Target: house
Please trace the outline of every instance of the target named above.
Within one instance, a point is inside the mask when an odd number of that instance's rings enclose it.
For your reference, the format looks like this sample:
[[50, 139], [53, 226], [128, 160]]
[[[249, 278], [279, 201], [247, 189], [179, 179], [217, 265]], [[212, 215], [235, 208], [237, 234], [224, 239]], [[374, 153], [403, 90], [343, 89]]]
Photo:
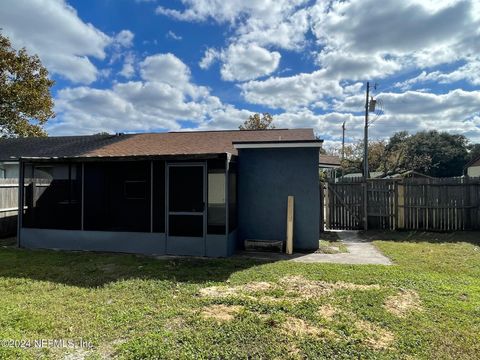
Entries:
[[[349, 173], [351, 174], [346, 174], [341, 178], [348, 179], [352, 179], [359, 178], [363, 177], [363, 173]], [[370, 171], [369, 176], [370, 180], [371, 179], [381, 178], [383, 176], [383, 172], [379, 171]]]
[[409, 170], [407, 171], [401, 172], [386, 176], [385, 178], [417, 178], [432, 179], [434, 178], [430, 176], [413, 170]]
[[323, 176], [329, 178], [336, 178], [337, 176], [337, 171], [341, 166], [341, 162], [340, 157], [332, 155], [328, 155], [320, 154], [319, 157], [319, 168], [321, 173], [323, 173]]
[[325, 169], [337, 169], [341, 167], [341, 161], [339, 156], [332, 155], [328, 155], [320, 154], [319, 157], [319, 167]]
[[464, 168], [464, 173], [466, 176], [473, 177], [480, 177], [480, 156], [474, 158], [467, 163]]
[[294, 235], [294, 250], [308, 250], [318, 248], [320, 225], [320, 201], [318, 167], [319, 151], [322, 142], [315, 139], [313, 129], [275, 129], [251, 131], [212, 131], [80, 136], [30, 139], [8, 139], [0, 142], [0, 157], [20, 162], [19, 180], [26, 185], [19, 197], [25, 209], [19, 217], [18, 245], [27, 248], [39, 248], [125, 252], [129, 253], [187, 255], [217, 257], [230, 256], [248, 239], [284, 240], [286, 232], [286, 213], [287, 197], [292, 194], [295, 198]]

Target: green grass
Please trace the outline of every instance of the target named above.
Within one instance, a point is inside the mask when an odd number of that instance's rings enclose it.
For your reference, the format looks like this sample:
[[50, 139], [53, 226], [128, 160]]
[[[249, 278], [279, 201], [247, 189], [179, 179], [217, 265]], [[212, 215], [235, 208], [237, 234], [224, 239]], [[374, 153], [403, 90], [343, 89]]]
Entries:
[[[480, 351], [480, 250], [476, 234], [455, 235], [445, 234], [383, 233], [364, 233], [395, 262], [395, 266], [310, 264], [282, 261], [268, 263], [237, 258], [217, 260], [189, 259], [157, 260], [141, 256], [22, 250], [0, 246], [0, 339], [82, 339], [92, 342], [95, 348], [83, 351], [63, 348], [33, 348], [25, 349], [0, 346], [0, 359], [15, 359], [62, 358], [70, 354], [72, 359], [84, 356], [88, 359], [113, 358], [129, 359], [244, 358], [269, 358], [456, 359], [478, 359]], [[398, 294], [418, 294], [418, 303], [399, 316], [387, 310], [383, 303]], [[205, 287], [222, 286], [217, 291], [231, 291], [225, 296], [205, 296]], [[221, 316], [222, 308], [234, 310], [227, 319], [207, 317], [205, 309]], [[305, 283], [303, 287], [288, 285], [284, 277]], [[359, 288], [352, 284], [374, 286]], [[329, 313], [320, 309], [336, 309]], [[311, 287], [320, 291], [310, 293]]]

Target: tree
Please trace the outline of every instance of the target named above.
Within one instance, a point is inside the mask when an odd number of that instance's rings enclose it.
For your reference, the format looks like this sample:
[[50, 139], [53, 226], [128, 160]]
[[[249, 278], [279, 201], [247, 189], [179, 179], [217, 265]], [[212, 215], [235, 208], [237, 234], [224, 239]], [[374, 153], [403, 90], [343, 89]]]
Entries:
[[[419, 132], [412, 135], [405, 131], [397, 132], [387, 141], [369, 141], [369, 171], [381, 171], [385, 176], [410, 170], [414, 170], [435, 177], [449, 177], [462, 175], [464, 165], [476, 153], [480, 153], [480, 146], [469, 145], [467, 139], [463, 135], [432, 131]], [[345, 159], [341, 164], [346, 174], [351, 173], [362, 172], [363, 166], [363, 141], [361, 140], [355, 143], [345, 145]], [[336, 149], [336, 153], [340, 154], [340, 150]]]
[[53, 109], [54, 102], [49, 91], [55, 82], [48, 78], [48, 72], [36, 55], [30, 56], [24, 48], [18, 51], [12, 48], [9, 39], [0, 34], [0, 137], [8, 137], [47, 136], [43, 126], [49, 119], [55, 116]]
[[432, 130], [419, 132], [407, 138], [404, 151], [403, 167], [409, 170], [415, 170], [423, 172], [428, 175], [436, 177], [449, 177], [462, 175], [464, 166], [468, 158], [468, 141], [465, 136], [458, 134], [452, 134]]
[[263, 113], [261, 117], [260, 114], [257, 113], [248, 117], [250, 118], [244, 122], [244, 124], [239, 126], [240, 131], [241, 130], [257, 130], [274, 129], [275, 127], [272, 123], [274, 119], [273, 119], [272, 115], [268, 113]]
[[478, 144], [475, 144], [469, 145], [468, 150], [469, 150], [468, 159], [466, 160], [470, 161], [476, 159], [480, 156], [480, 144], [476, 143]]

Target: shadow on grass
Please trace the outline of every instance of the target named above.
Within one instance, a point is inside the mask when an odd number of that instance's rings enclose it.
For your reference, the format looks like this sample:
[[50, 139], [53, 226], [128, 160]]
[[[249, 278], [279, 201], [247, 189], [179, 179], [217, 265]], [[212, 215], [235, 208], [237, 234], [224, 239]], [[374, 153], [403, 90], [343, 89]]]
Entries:
[[357, 233], [359, 237], [367, 241], [382, 240], [386, 241], [413, 242], [418, 243], [422, 242], [435, 243], [458, 243], [462, 242], [469, 243], [476, 245], [480, 245], [480, 231], [455, 231], [451, 232], [417, 231], [397, 231], [375, 230], [368, 231], [361, 231]]
[[218, 282], [227, 280], [233, 273], [264, 264], [280, 260], [273, 258], [252, 259], [248, 258], [211, 259], [195, 258], [174, 258], [158, 259], [141, 255], [88, 252], [70, 252], [64, 251], [19, 249], [12, 246], [0, 245], [0, 277], [21, 279], [25, 278], [42, 281], [46, 281], [74, 286], [93, 288], [121, 280], [135, 279], [162, 280], [196, 284], [213, 281]]

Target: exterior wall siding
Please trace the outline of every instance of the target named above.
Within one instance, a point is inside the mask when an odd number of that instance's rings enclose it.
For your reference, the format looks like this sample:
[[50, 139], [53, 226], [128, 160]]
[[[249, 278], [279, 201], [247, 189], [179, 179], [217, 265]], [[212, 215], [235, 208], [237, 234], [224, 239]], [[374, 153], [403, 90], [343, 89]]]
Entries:
[[473, 165], [467, 168], [467, 175], [471, 177], [479, 177], [480, 175], [480, 164], [478, 165]]
[[239, 247], [243, 245], [244, 239], [285, 240], [286, 234], [286, 220], [287, 198], [290, 194], [295, 197], [294, 221], [294, 250], [309, 250], [318, 248], [320, 207], [318, 165], [318, 148], [284, 148], [280, 149], [240, 149], [238, 160], [238, 219], [239, 223], [238, 234]]

